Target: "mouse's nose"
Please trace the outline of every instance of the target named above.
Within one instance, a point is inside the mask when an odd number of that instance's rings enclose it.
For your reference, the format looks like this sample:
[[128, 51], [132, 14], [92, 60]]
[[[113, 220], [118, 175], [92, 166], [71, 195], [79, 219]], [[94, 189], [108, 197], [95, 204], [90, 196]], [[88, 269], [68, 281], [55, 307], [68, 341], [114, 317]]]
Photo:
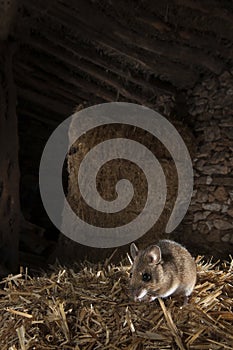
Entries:
[[130, 294], [131, 298], [134, 302], [136, 302], [138, 298], [137, 293], [138, 295], [137, 290], [137, 289], [131, 286], [129, 289]]

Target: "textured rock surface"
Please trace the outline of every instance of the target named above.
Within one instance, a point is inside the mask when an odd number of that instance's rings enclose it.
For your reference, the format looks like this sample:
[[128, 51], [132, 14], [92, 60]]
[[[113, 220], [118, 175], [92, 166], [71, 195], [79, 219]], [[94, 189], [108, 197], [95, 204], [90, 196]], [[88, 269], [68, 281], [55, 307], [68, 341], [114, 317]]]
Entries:
[[[196, 240], [200, 242], [200, 245], [207, 245], [210, 252], [212, 251], [214, 256], [216, 251], [222, 252], [226, 251], [231, 252], [233, 241], [233, 165], [232, 161], [233, 153], [233, 141], [232, 137], [233, 119], [233, 103], [232, 94], [233, 78], [232, 74], [228, 72], [224, 72], [219, 78], [212, 78], [202, 82], [193, 89], [189, 91], [188, 101], [189, 105], [189, 113], [196, 118], [194, 129], [197, 141], [197, 153], [193, 163], [194, 167], [194, 177], [195, 189], [191, 204], [187, 216], [184, 220], [183, 230], [185, 231], [190, 221], [191, 216], [193, 219], [190, 232], [192, 236], [196, 235]], [[186, 239], [188, 243], [188, 234]]]

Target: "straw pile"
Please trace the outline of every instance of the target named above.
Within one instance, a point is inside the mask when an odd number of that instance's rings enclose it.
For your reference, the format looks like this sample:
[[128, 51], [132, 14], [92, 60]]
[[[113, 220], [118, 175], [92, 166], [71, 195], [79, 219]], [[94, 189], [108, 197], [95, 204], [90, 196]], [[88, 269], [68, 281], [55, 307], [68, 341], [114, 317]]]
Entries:
[[136, 303], [130, 300], [128, 293], [129, 265], [111, 266], [110, 264], [96, 265], [86, 264], [79, 272], [69, 269], [55, 267], [51, 273], [40, 277], [29, 278], [27, 271], [16, 276], [9, 276], [2, 284], [0, 318], [0, 350], [57, 349], [81, 349], [85, 350], [98, 349], [128, 349], [132, 350], [151, 349], [233, 349], [233, 261], [215, 264], [205, 261], [198, 256], [197, 260], [198, 270], [198, 282], [189, 303], [181, 308], [182, 300], [176, 297], [149, 303]]

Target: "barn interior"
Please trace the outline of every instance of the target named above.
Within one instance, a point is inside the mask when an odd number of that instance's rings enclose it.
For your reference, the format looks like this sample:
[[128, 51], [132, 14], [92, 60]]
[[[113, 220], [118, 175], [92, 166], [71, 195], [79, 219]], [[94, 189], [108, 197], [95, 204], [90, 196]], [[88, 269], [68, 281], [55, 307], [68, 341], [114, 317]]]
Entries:
[[[170, 237], [186, 245], [194, 255], [203, 254], [216, 258], [226, 258], [232, 253], [233, 239], [233, 35], [233, 3], [227, 0], [222, 1], [176, 0], [160, 2], [147, 0], [129, 1], [90, 1], [38, 0], [4, 1], [0, 1], [1, 68], [1, 144], [0, 205], [2, 251], [14, 247], [19, 253], [19, 263], [34, 268], [45, 267], [57, 258], [65, 263], [88, 258], [96, 260], [102, 260], [111, 255], [112, 250], [93, 250], [79, 245], [75, 246], [60, 233], [50, 220], [41, 201], [39, 185], [39, 167], [43, 149], [52, 132], [69, 116], [76, 111], [98, 104], [109, 102], [127, 102], [146, 106], [162, 114], [176, 127], [186, 144], [193, 162], [194, 178], [194, 193], [186, 216]], [[164, 235], [164, 228], [175, 199], [178, 179], [173, 176], [175, 166], [164, 148], [147, 133], [139, 132], [132, 136], [132, 130], [119, 130], [104, 130], [110, 138], [116, 131], [121, 137], [138, 138], [156, 151], [170, 182], [170, 196], [164, 214], [151, 230], [147, 238], [139, 241], [141, 245]], [[92, 144], [93, 136], [98, 143], [104, 131], [93, 133], [80, 141], [82, 145], [77, 156], [83, 155]], [[15, 266], [17, 253], [12, 253], [10, 259], [13, 265], [5, 258], [2, 269], [4, 275], [5, 267]], [[69, 164], [77, 162], [75, 155], [70, 155]], [[132, 167], [124, 163], [121, 168], [134, 171]], [[118, 256], [126, 253], [128, 247], [122, 247]], [[8, 186], [10, 195], [1, 195]], [[10, 172], [9, 164], [15, 164]], [[136, 179], [136, 187], [142, 183]], [[69, 182], [69, 173], [64, 180]], [[94, 220], [96, 213], [88, 220]], [[11, 199], [15, 204], [9, 206]], [[127, 219], [127, 213], [122, 218]]]

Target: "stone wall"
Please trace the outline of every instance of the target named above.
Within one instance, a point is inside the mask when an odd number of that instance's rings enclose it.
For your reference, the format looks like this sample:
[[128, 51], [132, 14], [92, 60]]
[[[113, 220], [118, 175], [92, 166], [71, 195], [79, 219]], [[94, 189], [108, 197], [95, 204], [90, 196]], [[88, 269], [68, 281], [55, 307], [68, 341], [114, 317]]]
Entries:
[[196, 138], [196, 145], [197, 147], [196, 156], [193, 160], [194, 172], [194, 179], [195, 187], [189, 211], [182, 227], [184, 240], [194, 242], [199, 248], [201, 253], [207, 252], [216, 256], [225, 256], [232, 252], [233, 246], [233, 79], [232, 72], [225, 72], [217, 78], [207, 79], [188, 93], [188, 98], [189, 112], [193, 121], [193, 132]]

